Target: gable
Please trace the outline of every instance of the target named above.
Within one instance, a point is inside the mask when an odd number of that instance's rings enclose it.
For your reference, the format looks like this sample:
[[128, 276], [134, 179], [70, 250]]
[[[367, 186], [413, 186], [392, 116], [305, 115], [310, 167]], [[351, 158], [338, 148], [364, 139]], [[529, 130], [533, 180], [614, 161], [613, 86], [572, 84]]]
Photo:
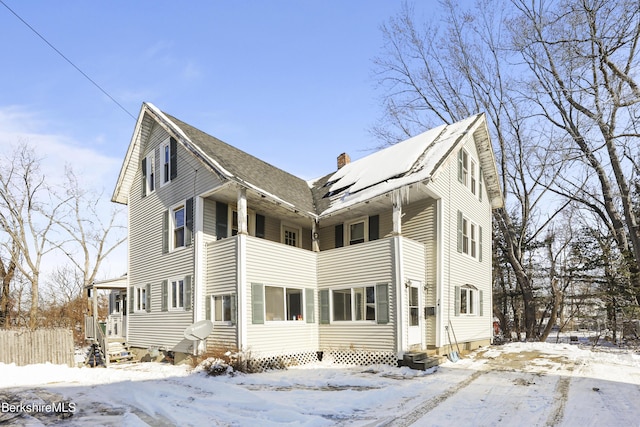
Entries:
[[493, 208], [501, 207], [503, 202], [494, 158], [484, 114], [479, 114], [450, 125], [443, 125], [353, 162], [311, 184], [265, 162], [191, 126], [161, 111], [151, 104], [144, 102], [112, 197], [113, 202], [127, 204], [129, 192], [141, 161], [141, 148], [155, 122], [161, 126], [195, 157], [222, 179], [232, 181], [302, 215], [315, 218], [327, 215], [418, 182], [427, 182], [468, 135], [472, 134], [476, 144]]

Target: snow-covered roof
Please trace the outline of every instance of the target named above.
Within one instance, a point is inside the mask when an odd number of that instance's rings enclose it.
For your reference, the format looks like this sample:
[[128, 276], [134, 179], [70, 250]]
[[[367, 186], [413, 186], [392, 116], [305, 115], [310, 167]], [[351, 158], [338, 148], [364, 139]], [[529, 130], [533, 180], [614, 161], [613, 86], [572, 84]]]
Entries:
[[483, 114], [479, 114], [449, 125], [442, 125], [399, 143], [374, 153], [344, 166], [327, 179], [328, 192], [324, 196], [332, 199], [330, 205], [320, 215], [326, 215], [414, 183], [427, 181], [461, 141], [468, 135], [485, 126]]

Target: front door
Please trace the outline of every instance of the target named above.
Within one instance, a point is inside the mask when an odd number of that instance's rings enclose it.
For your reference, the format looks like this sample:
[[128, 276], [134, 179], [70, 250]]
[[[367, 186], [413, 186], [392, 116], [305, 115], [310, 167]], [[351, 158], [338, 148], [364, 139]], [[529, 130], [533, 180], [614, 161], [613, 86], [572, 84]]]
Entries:
[[421, 282], [417, 281], [411, 280], [408, 287], [408, 342], [409, 346], [418, 345], [422, 346], [422, 320], [420, 315], [422, 306], [421, 301]]

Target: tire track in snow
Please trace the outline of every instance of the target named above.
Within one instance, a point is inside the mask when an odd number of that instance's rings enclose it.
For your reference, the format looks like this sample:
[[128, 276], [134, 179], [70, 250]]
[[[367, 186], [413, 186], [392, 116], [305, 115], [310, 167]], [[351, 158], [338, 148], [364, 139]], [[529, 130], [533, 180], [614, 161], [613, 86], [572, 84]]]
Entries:
[[469, 385], [482, 375], [483, 375], [488, 371], [479, 370], [472, 373], [469, 377], [446, 390], [442, 393], [427, 401], [423, 405], [400, 417], [388, 421], [380, 425], [382, 427], [384, 426], [405, 427], [412, 425], [443, 402], [456, 394], [461, 390]]
[[564, 411], [568, 397], [568, 393], [570, 388], [571, 378], [570, 376], [561, 376], [556, 385], [554, 393], [554, 401], [555, 403], [552, 408], [549, 416], [545, 425], [548, 426], [558, 426], [564, 417]]

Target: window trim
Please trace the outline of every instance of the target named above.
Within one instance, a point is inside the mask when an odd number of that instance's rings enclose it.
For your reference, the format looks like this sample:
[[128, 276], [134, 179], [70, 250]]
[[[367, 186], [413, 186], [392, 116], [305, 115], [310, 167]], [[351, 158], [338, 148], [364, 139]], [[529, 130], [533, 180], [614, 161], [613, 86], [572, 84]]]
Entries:
[[288, 246], [301, 248], [302, 228], [298, 226], [287, 223], [281, 223], [281, 243], [287, 245], [286, 241], [285, 236], [286, 231], [294, 231], [296, 234], [296, 240], [295, 245], [288, 245]]
[[[330, 289], [330, 322], [340, 324], [349, 322], [366, 323], [370, 323], [375, 324], [379, 323], [378, 314], [378, 291], [375, 284], [362, 284], [364, 285], [345, 287], [338, 287]], [[350, 307], [351, 319], [341, 320], [335, 320], [335, 310], [334, 291], [344, 291], [346, 290], [350, 290]], [[357, 311], [355, 293], [355, 289], [364, 289], [365, 298], [364, 303], [365, 310], [364, 319], [356, 319], [357, 315]], [[374, 309], [374, 319], [366, 319], [366, 309], [369, 305]], [[373, 302], [371, 303], [367, 302], [366, 299], [367, 288], [373, 288]]]
[[156, 171], [155, 158], [155, 150], [152, 150], [145, 158], [145, 163], [146, 167], [145, 174], [145, 178], [146, 194], [147, 196], [155, 192], [156, 187], [155, 180]]
[[[186, 240], [187, 217], [186, 200], [183, 201], [173, 206], [169, 210], [170, 213], [169, 218], [169, 252], [181, 249], [187, 247]], [[183, 244], [180, 246], [176, 246], [176, 233], [177, 229], [176, 225], [175, 216], [176, 212], [181, 209], [183, 210], [183, 219], [182, 232], [183, 236], [182, 238]]]
[[[369, 242], [369, 216], [364, 216], [344, 223], [344, 237], [345, 246], [349, 246]], [[363, 242], [352, 243], [351, 234], [351, 226], [359, 223], [363, 223]]]
[[134, 287], [134, 312], [136, 313], [143, 312], [147, 312], [147, 287], [143, 285]]
[[[291, 287], [278, 285], [264, 284], [263, 290], [264, 294], [264, 302], [263, 306], [264, 312], [264, 322], [267, 323], [296, 322], [304, 323], [307, 315], [306, 311], [305, 288], [292, 286]], [[284, 312], [283, 315], [284, 318], [279, 320], [275, 319], [268, 319], [267, 314], [267, 288], [278, 288], [283, 290], [283, 294], [282, 307]], [[300, 292], [300, 308], [301, 314], [297, 315], [297, 319], [291, 319], [290, 311], [287, 298], [288, 295], [287, 290], [294, 290]]]
[[[473, 285], [466, 284], [459, 287], [459, 299], [458, 312], [460, 316], [479, 316], [479, 307], [480, 293], [477, 287]], [[465, 302], [465, 309], [463, 312], [463, 299]]]
[[[232, 324], [232, 318], [233, 310], [232, 306], [231, 306], [233, 302], [232, 293], [226, 293], [224, 294], [214, 294], [210, 296], [211, 300], [211, 320], [216, 324], [221, 324], [228, 325]], [[216, 299], [222, 299], [222, 311], [221, 320], [216, 320], [217, 310]], [[229, 309], [229, 318], [225, 320], [225, 316], [224, 301], [226, 299], [228, 299]]]
[[461, 211], [458, 211], [458, 227], [459, 239], [458, 252], [467, 256], [480, 262], [482, 261], [482, 227], [477, 222], [473, 221], [468, 217], [464, 215]]
[[[167, 305], [168, 311], [186, 311], [187, 300], [186, 277], [180, 278], [171, 278], [168, 280], [167, 299], [168, 297]], [[176, 283], [176, 289], [179, 282], [182, 282], [182, 306], [178, 305], [179, 300], [176, 296], [176, 306], [173, 306], [174, 294], [174, 283]]]
[[[160, 146], [160, 156], [161, 174], [160, 187], [163, 187], [171, 182], [171, 149], [170, 138], [167, 138]], [[168, 155], [168, 160], [166, 159]]]

